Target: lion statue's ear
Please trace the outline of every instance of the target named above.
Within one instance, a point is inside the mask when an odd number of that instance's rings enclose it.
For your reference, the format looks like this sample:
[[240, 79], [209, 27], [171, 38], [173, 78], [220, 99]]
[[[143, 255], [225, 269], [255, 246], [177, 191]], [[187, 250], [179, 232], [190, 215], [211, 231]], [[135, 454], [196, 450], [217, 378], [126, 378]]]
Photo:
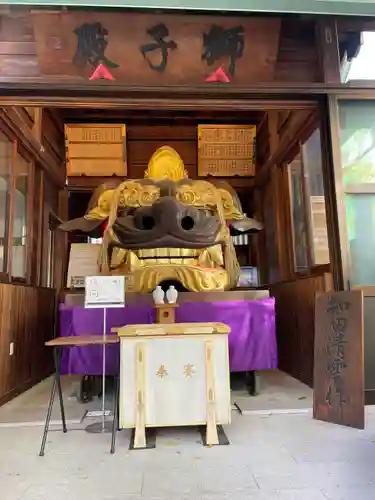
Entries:
[[112, 179], [98, 186], [93, 193], [90, 199], [87, 209], [86, 214], [99, 205], [99, 201], [102, 196], [105, 192], [109, 191], [113, 192], [123, 181], [119, 179]]
[[102, 184], [96, 189], [91, 197], [86, 211], [85, 216], [67, 221], [61, 224], [58, 229], [68, 232], [80, 231], [86, 233], [90, 233], [100, 228], [100, 227], [108, 218], [113, 195], [117, 187], [121, 184], [121, 180], [114, 180]]

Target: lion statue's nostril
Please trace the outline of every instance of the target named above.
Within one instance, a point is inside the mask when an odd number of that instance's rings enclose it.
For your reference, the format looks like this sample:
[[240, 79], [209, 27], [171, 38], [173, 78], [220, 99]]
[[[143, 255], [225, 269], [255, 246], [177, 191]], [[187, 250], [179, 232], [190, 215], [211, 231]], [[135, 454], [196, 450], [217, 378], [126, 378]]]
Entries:
[[138, 221], [139, 229], [150, 230], [152, 230], [155, 226], [155, 218], [150, 215], [143, 215]]
[[181, 228], [187, 231], [194, 229], [195, 223], [194, 219], [190, 216], [184, 216], [181, 220]]

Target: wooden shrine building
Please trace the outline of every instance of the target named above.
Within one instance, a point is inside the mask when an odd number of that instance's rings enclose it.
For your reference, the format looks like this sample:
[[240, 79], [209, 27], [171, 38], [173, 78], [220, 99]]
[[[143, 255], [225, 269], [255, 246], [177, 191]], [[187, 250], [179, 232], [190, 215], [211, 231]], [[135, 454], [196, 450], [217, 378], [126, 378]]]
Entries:
[[[106, 181], [142, 178], [151, 155], [165, 144], [179, 152], [191, 180], [211, 176], [228, 181], [237, 194], [247, 215], [263, 222], [264, 230], [235, 248], [241, 265], [259, 269], [259, 285], [276, 298], [277, 337], [280, 369], [312, 387], [314, 368], [325, 371], [325, 358], [314, 359], [314, 346], [322, 329], [315, 322], [315, 297], [321, 292], [362, 289], [364, 294], [364, 379], [366, 404], [375, 403], [375, 108], [375, 68], [370, 76], [372, 60], [358, 68], [358, 77], [348, 77], [375, 34], [375, 3], [289, 0], [289, 11], [277, 11], [276, 1], [236, 0], [235, 12], [225, 12], [226, 1], [205, 1], [185, 0], [186, 11], [174, 9], [163, 1], [158, 11], [132, 4], [113, 0], [102, 9], [97, 2], [48, 2], [9, 2], [0, 4], [0, 405], [49, 375], [53, 366], [43, 343], [57, 333], [57, 306], [67, 282], [69, 244], [82, 241], [55, 230], [62, 221], [83, 215], [94, 189]], [[204, 159], [201, 126], [229, 130], [227, 138], [234, 146], [223, 162], [215, 154], [215, 140]], [[252, 152], [241, 156], [241, 140], [236, 144], [230, 129], [254, 127]], [[359, 351], [357, 363], [345, 362], [350, 378], [360, 377], [355, 366], [363, 366], [363, 356]], [[355, 391], [361, 379], [347, 389]]]

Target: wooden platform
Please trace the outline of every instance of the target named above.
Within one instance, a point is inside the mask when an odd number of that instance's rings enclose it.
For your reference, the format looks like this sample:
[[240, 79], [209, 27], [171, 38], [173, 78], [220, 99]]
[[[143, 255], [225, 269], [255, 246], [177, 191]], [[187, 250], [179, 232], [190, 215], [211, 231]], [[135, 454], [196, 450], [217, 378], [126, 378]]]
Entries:
[[[269, 297], [269, 292], [266, 288], [265, 290], [241, 290], [212, 292], [180, 292], [178, 298], [178, 302], [180, 305], [185, 302], [211, 302], [222, 301], [259, 300]], [[84, 305], [84, 290], [64, 290], [61, 295], [61, 302], [67, 305]], [[152, 294], [128, 293], [126, 296], [126, 303], [130, 305], [135, 303], [140, 304], [153, 304]]]

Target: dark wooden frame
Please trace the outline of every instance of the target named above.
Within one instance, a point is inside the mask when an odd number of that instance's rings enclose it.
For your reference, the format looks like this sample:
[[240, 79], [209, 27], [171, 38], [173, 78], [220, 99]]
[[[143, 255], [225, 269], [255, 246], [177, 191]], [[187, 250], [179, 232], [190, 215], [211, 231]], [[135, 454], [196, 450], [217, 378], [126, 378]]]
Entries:
[[[294, 226], [292, 214], [292, 202], [291, 198], [292, 194], [291, 187], [291, 171], [290, 167], [291, 163], [287, 164], [288, 188], [289, 193], [285, 193], [288, 202], [289, 220], [289, 225], [287, 222], [285, 229], [291, 233], [292, 251], [293, 260], [291, 264], [292, 266], [292, 271], [291, 275], [295, 277], [310, 276], [316, 275], [325, 272], [329, 272], [331, 268], [331, 261], [325, 264], [315, 264], [312, 260], [311, 250], [313, 246], [311, 226], [311, 214], [308, 207], [308, 194], [305, 179], [305, 164], [303, 152], [303, 145], [311, 134], [319, 128], [321, 137], [322, 138], [322, 124], [320, 121], [316, 121], [309, 129], [309, 135], [308, 137], [304, 130], [303, 136], [303, 140], [298, 143], [298, 151], [295, 156], [300, 155], [302, 184], [302, 191], [304, 214], [305, 225], [307, 229], [307, 239], [306, 243], [309, 250], [307, 257], [307, 266], [305, 270], [296, 271], [294, 233]], [[322, 175], [324, 180], [324, 160], [325, 152], [322, 139], [321, 144], [322, 164]], [[326, 203], [326, 212], [327, 210], [327, 201]], [[327, 228], [328, 226], [328, 219], [327, 221]]]
[[[295, 157], [302, 154], [301, 145], [306, 142], [313, 132], [319, 127], [321, 134], [322, 163], [326, 208], [326, 214], [334, 199], [331, 189], [324, 180], [328, 172], [332, 170], [327, 144], [323, 139], [326, 128], [324, 119], [326, 109], [323, 104], [312, 113], [302, 128], [299, 128], [294, 137], [286, 145], [280, 144], [264, 165], [260, 166], [255, 182], [255, 188], [262, 189], [269, 183], [274, 183], [274, 198], [278, 208], [276, 216], [277, 234], [277, 255], [280, 272], [280, 281], [288, 281], [311, 276], [318, 276], [340, 267], [334, 264], [330, 253], [331, 263], [314, 265], [310, 260], [306, 269], [297, 271], [295, 267], [295, 254], [293, 220], [291, 212], [292, 206], [290, 183], [290, 170], [289, 165]], [[304, 214], [307, 230], [307, 245], [311, 247], [311, 232], [307, 206], [304, 201]], [[327, 225], [329, 236], [329, 247], [336, 239], [335, 228], [327, 214]], [[262, 255], [262, 250], [258, 248], [258, 253], [262, 276], [264, 281], [267, 258]], [[307, 186], [303, 186], [304, 191]]]
[[[26, 262], [26, 272], [24, 278], [18, 277], [13, 277], [11, 273], [11, 269], [8, 265], [9, 280], [11, 283], [32, 284], [31, 270], [33, 249], [32, 244], [34, 229], [33, 219], [29, 215], [33, 213], [34, 194], [35, 188], [35, 164], [31, 155], [16, 136], [15, 143], [15, 153], [13, 163], [15, 167], [17, 154], [21, 156], [28, 163], [27, 182], [27, 229]], [[11, 193], [14, 198], [15, 195], [15, 183], [18, 176], [13, 167], [12, 172], [12, 191]], [[11, 215], [10, 224], [13, 224], [13, 217]], [[10, 243], [11, 239], [9, 237], [8, 244], [11, 249]], [[12, 207], [15, 205], [13, 200]], [[10, 261], [9, 260], [11, 266], [11, 259]]]
[[15, 182], [17, 177], [16, 168], [17, 155], [21, 155], [28, 164], [27, 181], [27, 207], [28, 215], [32, 213], [34, 194], [34, 184], [35, 166], [32, 157], [20, 141], [17, 135], [12, 131], [0, 120], [0, 129], [12, 144], [13, 149], [8, 182], [8, 189], [5, 226], [5, 237], [6, 241], [5, 250], [5, 271], [0, 274], [0, 281], [4, 283], [25, 284], [31, 284], [31, 256], [32, 250], [33, 222], [29, 215], [27, 218], [26, 273], [24, 278], [11, 276], [12, 248], [12, 237], [14, 213]]
[[[30, 105], [64, 107], [73, 105], [77, 107], [94, 107], [104, 109], [118, 108], [129, 109], [142, 105], [143, 109], [191, 110], [196, 109], [224, 110], [281, 110], [285, 109], [292, 110], [321, 109], [318, 113], [323, 119], [328, 115], [328, 110], [325, 95], [342, 90], [342, 86], [334, 84], [283, 85], [277, 84], [258, 85], [247, 88], [232, 88], [225, 86], [176, 87], [166, 88], [132, 88], [114, 85], [93, 85], [64, 87], [57, 85], [50, 86], [48, 90], [42, 88], [34, 82], [30, 82], [10, 86], [2, 83], [2, 94], [0, 98], [1, 103], [14, 106]], [[325, 143], [323, 161], [326, 168], [332, 171], [332, 157]], [[330, 247], [336, 239], [334, 220], [327, 215], [330, 237]], [[257, 176], [253, 186], [258, 187], [268, 181], [265, 167], [265, 177]], [[335, 194], [332, 190], [332, 185], [325, 185], [325, 190], [331, 200], [335, 200]], [[341, 262], [335, 263], [331, 256], [331, 262], [336, 273], [341, 271]], [[283, 273], [283, 279], [291, 278], [290, 269]], [[277, 164], [283, 161], [283, 157], [271, 158], [270, 162], [278, 159]], [[342, 282], [342, 276], [336, 275], [335, 283]], [[311, 133], [310, 124], [306, 124], [306, 133]], [[324, 136], [326, 125], [322, 124], [322, 136]], [[338, 258], [337, 252], [332, 251], [334, 258]], [[86, 189], [93, 188], [84, 182]], [[351, 89], [344, 89], [345, 94]], [[327, 199], [327, 204], [332, 203]]]

